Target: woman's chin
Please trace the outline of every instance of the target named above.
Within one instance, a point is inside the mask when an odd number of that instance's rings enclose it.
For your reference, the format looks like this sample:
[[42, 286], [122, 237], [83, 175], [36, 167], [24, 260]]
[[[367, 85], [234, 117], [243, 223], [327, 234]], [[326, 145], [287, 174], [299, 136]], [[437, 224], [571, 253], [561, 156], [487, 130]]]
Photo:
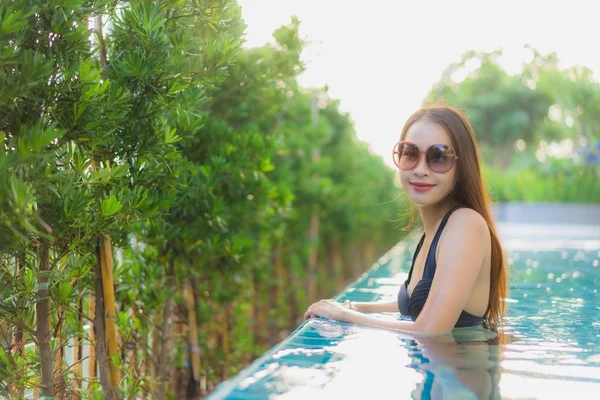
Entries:
[[418, 206], [422, 207], [434, 205], [441, 201], [441, 198], [435, 194], [426, 192], [425, 193], [421, 192], [417, 192], [413, 190], [408, 196], [412, 203]]

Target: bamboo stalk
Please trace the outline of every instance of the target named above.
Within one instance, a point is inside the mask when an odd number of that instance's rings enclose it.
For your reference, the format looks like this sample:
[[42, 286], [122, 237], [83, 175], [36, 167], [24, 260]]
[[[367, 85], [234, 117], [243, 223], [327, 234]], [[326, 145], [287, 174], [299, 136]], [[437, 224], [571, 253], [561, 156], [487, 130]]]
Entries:
[[109, 235], [104, 235], [100, 240], [100, 248], [102, 273], [102, 277], [104, 301], [105, 323], [107, 345], [111, 382], [114, 387], [117, 387], [121, 379], [119, 365], [114, 363], [114, 358], [119, 356], [118, 337], [115, 315], [116, 306], [115, 305], [113, 267], [113, 257], [112, 252], [111, 239]]
[[96, 308], [95, 323], [97, 340], [96, 341], [96, 349], [97, 359], [99, 366], [99, 377], [104, 393], [106, 399], [116, 399], [116, 394], [112, 382], [112, 378], [110, 374], [110, 362], [108, 354], [106, 336], [106, 326], [104, 293], [103, 286], [104, 288], [102, 269], [102, 259], [100, 246], [97, 243], [96, 251], [97, 261], [95, 267], [95, 274]]
[[36, 314], [37, 320], [36, 335], [39, 347], [41, 368], [41, 395], [47, 397], [55, 397], [55, 382], [53, 368], [52, 352], [50, 343], [51, 335], [51, 309], [49, 284], [49, 280], [46, 274], [50, 270], [49, 251], [49, 245], [46, 240], [42, 240], [40, 248], [40, 265], [38, 275], [38, 291], [36, 307]]

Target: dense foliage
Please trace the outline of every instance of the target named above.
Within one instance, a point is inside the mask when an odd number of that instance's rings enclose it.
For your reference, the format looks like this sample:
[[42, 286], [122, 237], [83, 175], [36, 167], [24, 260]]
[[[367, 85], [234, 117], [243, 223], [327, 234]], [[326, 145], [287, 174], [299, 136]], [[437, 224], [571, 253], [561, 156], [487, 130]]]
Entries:
[[42, 2], [1, 0], [0, 5], [0, 129], [0, 270], [4, 283], [0, 289], [0, 395], [22, 397], [31, 389], [46, 397], [130, 398], [138, 395], [177, 398], [203, 394], [295, 328], [306, 305], [318, 296], [330, 296], [400, 238], [398, 216], [402, 209], [392, 171], [355, 136], [353, 124], [324, 89], [306, 90], [297, 86], [296, 77], [303, 69], [297, 19], [275, 32], [276, 44], [254, 49], [242, 49], [244, 27], [238, 6], [231, 0], [99, 1]]
[[[302, 89], [297, 83], [303, 46], [296, 19], [274, 32], [275, 44], [246, 50], [243, 46], [244, 25], [234, 0], [38, 1], [0, 0], [0, 255], [0, 395], [22, 399], [30, 390], [47, 397], [109, 398], [155, 397], [160, 399], [201, 396], [284, 337], [301, 322], [301, 313], [312, 300], [333, 295], [401, 238], [405, 205], [394, 182], [394, 172], [356, 138], [352, 122], [325, 89]], [[520, 76], [509, 76], [495, 61], [496, 54], [468, 53], [433, 89], [427, 102], [442, 100], [463, 107], [474, 124], [487, 165], [486, 176], [495, 200], [598, 201], [598, 131], [600, 89], [585, 68], [559, 69], [554, 55], [544, 56], [532, 50], [533, 57]], [[569, 158], [552, 155], [553, 140], [569, 141], [576, 150]], [[476, 59], [479, 65], [458, 83], [452, 75]]]

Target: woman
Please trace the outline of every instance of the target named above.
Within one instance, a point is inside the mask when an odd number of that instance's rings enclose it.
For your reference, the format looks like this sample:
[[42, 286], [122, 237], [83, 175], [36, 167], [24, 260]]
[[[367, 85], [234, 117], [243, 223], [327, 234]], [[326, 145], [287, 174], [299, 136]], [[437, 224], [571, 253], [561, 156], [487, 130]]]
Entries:
[[[480, 325], [496, 325], [504, 313], [504, 299], [507, 289], [506, 274], [501, 246], [490, 211], [490, 201], [483, 184], [478, 149], [473, 129], [465, 116], [457, 109], [447, 106], [431, 106], [420, 109], [409, 118], [393, 151], [394, 161], [398, 169], [401, 185], [411, 203], [418, 206], [424, 229], [424, 233], [416, 249], [407, 281], [401, 286], [397, 301], [373, 303], [347, 303], [343, 305], [331, 299], [322, 300], [309, 306], [304, 318], [316, 316], [413, 333], [430, 334], [449, 333], [453, 328]], [[386, 321], [364, 314], [368, 312], [388, 312], [399, 311], [404, 315], [410, 315], [412, 320]]]

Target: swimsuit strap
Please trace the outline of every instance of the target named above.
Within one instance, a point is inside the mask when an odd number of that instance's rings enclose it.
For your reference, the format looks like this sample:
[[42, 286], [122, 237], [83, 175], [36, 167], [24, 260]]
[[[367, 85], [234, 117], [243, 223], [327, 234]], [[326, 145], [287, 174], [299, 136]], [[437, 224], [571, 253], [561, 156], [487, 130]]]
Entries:
[[413, 255], [413, 258], [411, 266], [407, 280], [404, 282], [406, 283], [410, 282], [411, 277], [413, 272], [414, 266], [416, 259], [417, 255], [419, 252], [424, 242], [425, 236], [425, 234], [423, 234]]
[[[434, 272], [436, 265], [436, 250], [444, 228], [451, 214], [456, 210], [464, 206], [456, 205], [449, 210], [444, 216], [437, 230], [431, 245], [426, 259], [424, 271], [424, 276], [426, 272], [428, 265], [432, 265]], [[431, 279], [433, 279], [433, 273], [431, 273]]]

